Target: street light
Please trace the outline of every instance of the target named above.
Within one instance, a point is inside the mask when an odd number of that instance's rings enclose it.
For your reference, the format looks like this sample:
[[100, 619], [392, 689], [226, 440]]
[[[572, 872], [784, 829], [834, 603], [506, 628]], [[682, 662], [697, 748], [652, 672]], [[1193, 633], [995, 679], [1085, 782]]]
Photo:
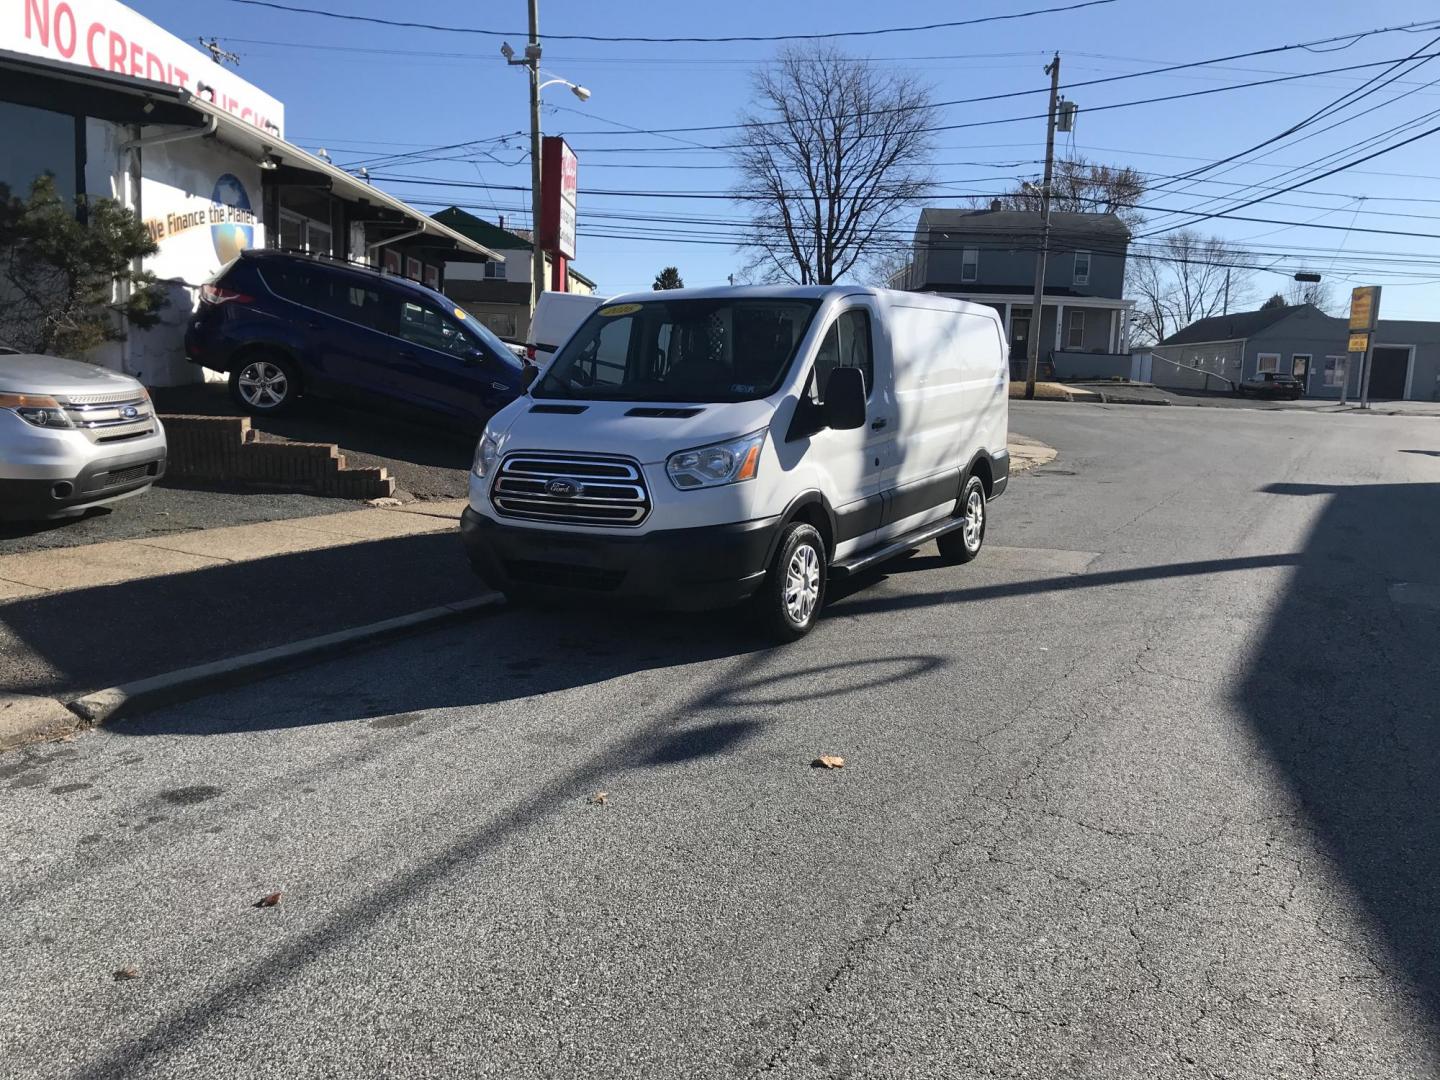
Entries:
[[532, 275], [530, 305], [533, 316], [539, 293], [544, 290], [545, 260], [540, 244], [539, 228], [541, 217], [541, 148], [540, 93], [545, 87], [558, 84], [567, 86], [580, 101], [587, 102], [592, 93], [586, 88], [557, 76], [541, 83], [539, 63], [542, 53], [538, 28], [538, 0], [529, 0], [529, 41], [525, 48], [523, 58], [517, 58], [514, 49], [506, 42], [501, 43], [500, 52], [509, 66], [524, 66], [528, 69], [530, 86], [532, 213]]

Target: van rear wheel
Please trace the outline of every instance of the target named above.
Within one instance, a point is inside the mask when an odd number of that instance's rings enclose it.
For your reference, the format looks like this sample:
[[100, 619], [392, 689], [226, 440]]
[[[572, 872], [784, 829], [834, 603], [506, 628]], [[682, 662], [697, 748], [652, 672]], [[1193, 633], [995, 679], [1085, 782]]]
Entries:
[[828, 568], [824, 544], [817, 530], [808, 523], [794, 522], [785, 527], [763, 584], [753, 600], [758, 615], [769, 637], [781, 642], [791, 642], [803, 637], [814, 625], [824, 601]]
[[938, 538], [937, 543], [942, 560], [950, 564], [968, 563], [978, 555], [983, 545], [986, 530], [987, 514], [986, 496], [983, 482], [979, 476], [972, 475], [967, 479], [957, 506], [957, 515], [963, 518], [964, 523], [961, 527]]

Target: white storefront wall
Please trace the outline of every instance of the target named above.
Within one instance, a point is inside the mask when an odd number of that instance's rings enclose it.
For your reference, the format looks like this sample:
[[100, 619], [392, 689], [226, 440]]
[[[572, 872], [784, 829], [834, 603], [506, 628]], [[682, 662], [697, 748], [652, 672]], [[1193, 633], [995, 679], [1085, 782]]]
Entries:
[[[85, 121], [85, 191], [89, 197], [112, 197], [136, 212], [160, 247], [157, 254], [145, 260], [145, 268], [161, 279], [168, 301], [158, 326], [146, 331], [131, 330], [124, 341], [104, 345], [89, 358], [136, 376], [152, 386], [202, 381], [203, 370], [184, 361], [184, 326], [197, 305], [199, 288], [243, 248], [265, 246], [260, 170], [254, 157], [237, 152], [212, 135], [144, 147], [145, 138], [179, 133], [180, 129], [161, 125], [136, 127], [90, 117]], [[88, 68], [154, 80], [183, 88], [263, 132], [279, 135], [284, 126], [284, 105], [116, 0], [5, 0], [0, 5], [0, 48]]]

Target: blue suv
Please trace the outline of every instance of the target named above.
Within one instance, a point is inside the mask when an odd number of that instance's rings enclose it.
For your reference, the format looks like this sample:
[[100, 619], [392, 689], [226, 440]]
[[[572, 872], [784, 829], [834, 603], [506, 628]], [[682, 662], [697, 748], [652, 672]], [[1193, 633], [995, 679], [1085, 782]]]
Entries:
[[526, 365], [493, 334], [444, 295], [416, 283], [360, 267], [309, 256], [262, 250], [244, 251], [201, 290], [201, 302], [186, 331], [185, 348], [189, 362], [229, 373], [229, 387], [238, 406], [255, 415], [269, 415], [290, 409], [301, 395], [328, 398], [396, 413], [423, 413], [478, 432], [489, 416], [521, 394], [528, 383]]

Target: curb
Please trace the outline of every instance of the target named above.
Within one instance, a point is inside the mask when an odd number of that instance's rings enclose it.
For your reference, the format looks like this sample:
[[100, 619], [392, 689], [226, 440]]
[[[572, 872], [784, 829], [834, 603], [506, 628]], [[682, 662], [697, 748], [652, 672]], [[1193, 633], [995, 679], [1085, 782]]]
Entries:
[[1158, 400], [1107, 394], [1102, 391], [1095, 391], [1101, 403], [1114, 404], [1164, 406], [1170, 406], [1174, 403], [1169, 400], [1162, 399]]
[[[496, 592], [481, 596], [221, 660], [198, 665], [107, 688], [71, 700], [27, 699], [35, 703], [43, 702], [51, 708], [34, 710], [34, 719], [9, 725], [0, 735], [0, 749], [10, 749], [31, 743], [67, 737], [77, 730], [97, 726], [165, 704], [186, 700], [244, 681], [255, 675], [271, 674], [312, 663], [359, 646], [378, 643], [467, 618], [503, 603], [503, 597]], [[68, 712], [68, 721], [56, 723], [61, 707]]]

